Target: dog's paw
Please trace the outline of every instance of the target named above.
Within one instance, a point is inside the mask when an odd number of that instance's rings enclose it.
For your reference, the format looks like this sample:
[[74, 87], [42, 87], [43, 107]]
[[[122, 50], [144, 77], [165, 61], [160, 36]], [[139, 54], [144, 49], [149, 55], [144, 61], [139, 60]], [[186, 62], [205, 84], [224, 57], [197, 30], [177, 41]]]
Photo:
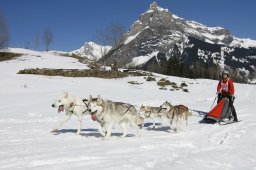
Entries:
[[174, 128], [174, 132], [177, 133], [178, 131], [178, 129], [176, 128]]
[[126, 137], [127, 135], [128, 134], [124, 134], [118, 137], [121, 139], [122, 139]]
[[103, 131], [99, 133], [102, 135], [100, 136], [105, 137], [107, 133], [108, 132]]
[[61, 132], [57, 129], [54, 129], [50, 132], [54, 134], [59, 134]]

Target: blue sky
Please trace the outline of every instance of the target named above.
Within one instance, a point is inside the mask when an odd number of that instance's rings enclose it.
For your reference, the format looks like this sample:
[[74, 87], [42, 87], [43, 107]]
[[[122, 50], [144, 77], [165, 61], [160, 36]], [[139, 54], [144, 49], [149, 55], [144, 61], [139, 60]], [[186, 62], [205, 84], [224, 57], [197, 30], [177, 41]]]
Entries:
[[[50, 29], [53, 34], [53, 42], [50, 46], [51, 50], [71, 51], [79, 48], [87, 41], [94, 41], [96, 38], [96, 30], [103, 30], [111, 23], [119, 23], [125, 26], [127, 31], [132, 23], [138, 19], [139, 15], [145, 12], [153, 1], [151, 0], [0, 0], [0, 10], [4, 12], [8, 25], [11, 38], [10, 43], [10, 47], [25, 47], [34, 48], [34, 43], [35, 35], [38, 34], [42, 37], [42, 32], [46, 29]], [[231, 31], [236, 36], [242, 38], [247, 38], [256, 39], [256, 24], [255, 20], [256, 14], [255, 5], [256, 7], [256, 1], [252, 0], [165, 0], [157, 0], [158, 5], [167, 9], [178, 16], [190, 20], [194, 20], [208, 26], [221, 26]], [[40, 44], [41, 50], [45, 48], [42, 40]]]

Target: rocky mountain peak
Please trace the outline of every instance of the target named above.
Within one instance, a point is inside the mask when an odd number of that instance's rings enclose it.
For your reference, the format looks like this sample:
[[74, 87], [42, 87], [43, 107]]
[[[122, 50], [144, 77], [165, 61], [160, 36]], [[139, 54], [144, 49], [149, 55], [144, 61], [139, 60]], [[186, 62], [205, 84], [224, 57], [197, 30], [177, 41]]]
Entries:
[[155, 12], [158, 12], [156, 11], [161, 12], [163, 11], [168, 12], [168, 9], [165, 9], [159, 6], [158, 5], [156, 2], [152, 2], [154, 3], [150, 4], [150, 9], [149, 7], [148, 11], [151, 10]]
[[150, 5], [150, 9], [154, 9], [153, 10], [157, 8], [158, 6], [156, 2], [155, 1]]
[[157, 3], [155, 1], [151, 4], [150, 5], [150, 9], [154, 10], [155, 9], [158, 7]]
[[150, 7], [145, 13], [141, 14], [138, 20], [134, 22], [129, 31], [126, 35], [126, 37], [133, 36], [134, 36], [144, 30], [150, 28], [150, 29], [167, 28], [173, 27], [174, 29], [177, 28], [172, 25], [176, 25], [175, 21], [177, 21], [175, 19], [170, 12], [166, 9], [159, 7], [156, 2], [153, 2], [150, 6]]
[[255, 77], [256, 51], [256, 41], [248, 39], [241, 39], [233, 36], [229, 30], [221, 27], [210, 27], [194, 21], [188, 21], [173, 14], [168, 9], [164, 9], [158, 6], [156, 2], [153, 2], [150, 6], [148, 10], [140, 15], [137, 21], [134, 22], [130, 29], [125, 35], [120, 43], [102, 58], [105, 64], [112, 64], [114, 60], [117, 62], [119, 67], [135, 67], [156, 72], [165, 73], [167, 74], [169, 67], [165, 64], [170, 61], [175, 58], [188, 67], [194, 69], [196, 64], [201, 63], [203, 67], [206, 64], [213, 67], [217, 66], [221, 68], [227, 67], [235, 72], [239, 72], [244, 77]]

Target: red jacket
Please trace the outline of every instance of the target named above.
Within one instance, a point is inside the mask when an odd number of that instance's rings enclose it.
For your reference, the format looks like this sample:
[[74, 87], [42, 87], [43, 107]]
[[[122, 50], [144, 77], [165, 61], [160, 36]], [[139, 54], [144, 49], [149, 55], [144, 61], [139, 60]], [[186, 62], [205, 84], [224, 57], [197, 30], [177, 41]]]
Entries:
[[218, 84], [217, 88], [217, 92], [222, 94], [222, 96], [226, 96], [225, 97], [230, 95], [234, 95], [235, 90], [234, 88], [233, 81], [229, 78], [225, 79], [227, 80], [221, 80]]

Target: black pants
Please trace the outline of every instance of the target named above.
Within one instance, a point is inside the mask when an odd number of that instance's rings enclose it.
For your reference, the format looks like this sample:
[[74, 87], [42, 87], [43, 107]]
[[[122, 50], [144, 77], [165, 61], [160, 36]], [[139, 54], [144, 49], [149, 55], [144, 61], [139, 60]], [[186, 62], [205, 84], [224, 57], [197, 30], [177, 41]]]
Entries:
[[[235, 108], [233, 104], [234, 100], [234, 97], [232, 96], [227, 96], [227, 97], [229, 100], [229, 105], [231, 109], [232, 113], [233, 118], [234, 116], [234, 121], [238, 121], [236, 112]], [[221, 99], [225, 97], [225, 96], [220, 95], [222, 94], [218, 94], [218, 98], [217, 102], [218, 104], [221, 100]]]

